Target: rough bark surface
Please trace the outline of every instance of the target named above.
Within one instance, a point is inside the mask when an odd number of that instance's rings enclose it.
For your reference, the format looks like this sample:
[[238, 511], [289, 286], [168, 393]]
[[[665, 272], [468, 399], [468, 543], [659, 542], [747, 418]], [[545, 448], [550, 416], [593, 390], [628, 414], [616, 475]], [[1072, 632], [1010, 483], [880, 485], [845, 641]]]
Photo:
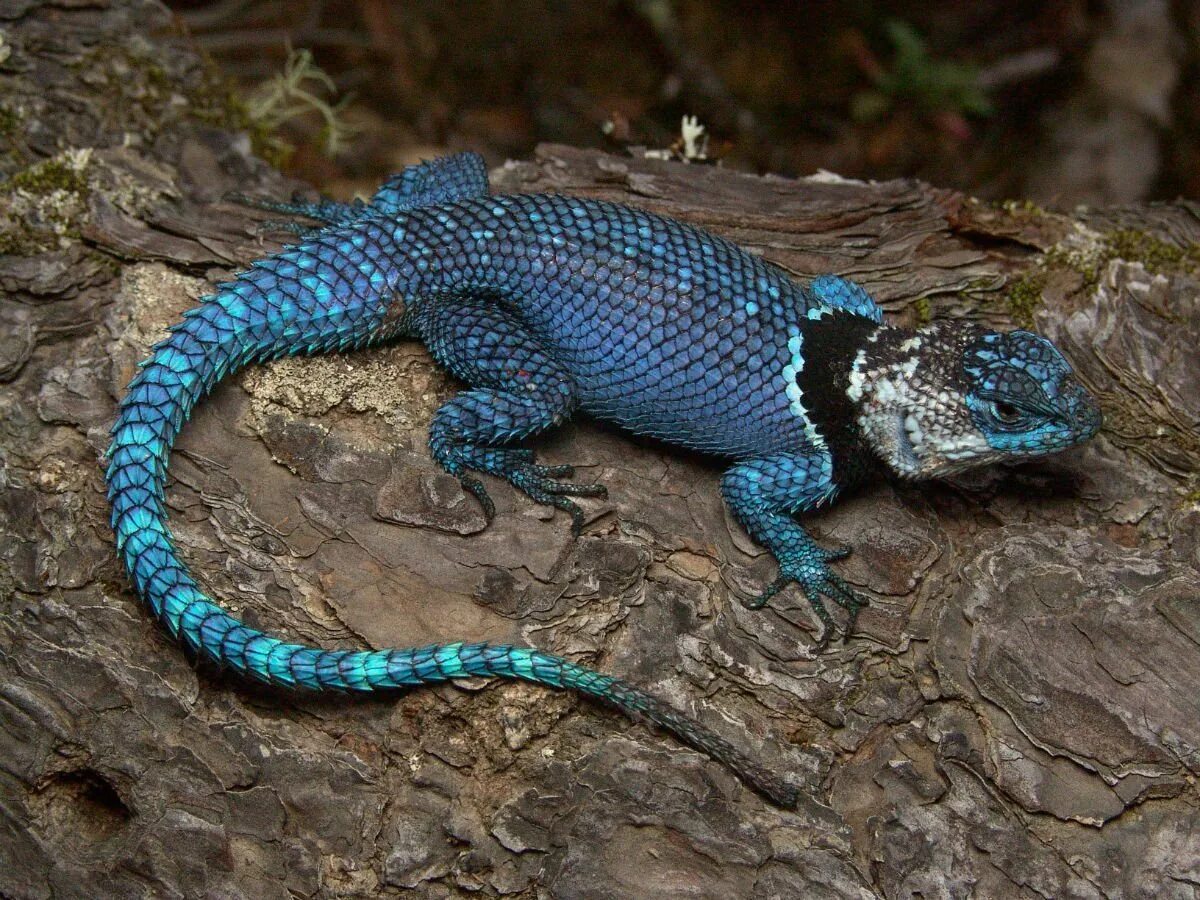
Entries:
[[553, 147], [494, 173], [498, 191], [558, 190], [625, 201], [707, 226], [802, 276], [833, 271], [860, 280], [898, 319], [968, 315], [999, 324], [1030, 320], [1062, 345], [1106, 406], [1106, 431], [1087, 447], [1057, 459], [932, 486], [871, 484], [812, 522], [825, 541], [857, 548], [840, 570], [873, 600], [853, 641], [817, 655], [808, 605], [793, 593], [760, 613], [737, 603], [772, 576], [773, 564], [724, 515], [714, 464], [581, 421], [540, 444], [546, 460], [579, 463], [611, 488], [578, 541], [561, 521], [497, 486], [494, 524], [429, 460], [423, 445], [431, 411], [456, 389], [417, 345], [275, 363], [233, 378], [200, 408], [171, 459], [170, 512], [185, 556], [213, 593], [256, 625], [325, 645], [390, 646], [453, 638], [520, 640], [585, 660], [662, 694], [803, 786], [797, 812], [772, 809], [719, 766], [669, 738], [570, 695], [517, 684], [460, 684], [376, 699], [293, 695], [256, 688], [189, 661], [133, 598], [117, 565], [107, 524], [100, 459], [116, 400], [145, 350], [212, 282], [268, 251], [250, 214], [219, 200], [230, 189], [286, 196], [291, 187], [251, 155], [248, 138], [220, 128], [222, 105], [199, 61], [153, 3], [0, 3], [0, 141], [0, 511], [0, 896], [61, 897], [517, 896], [538, 897], [1196, 897], [1200, 883], [1200, 612], [1200, 514], [1194, 477], [1200, 458], [1200, 218], [1189, 204], [1059, 215], [1024, 207], [995, 208], [917, 182], [851, 183], [829, 176], [793, 181]]

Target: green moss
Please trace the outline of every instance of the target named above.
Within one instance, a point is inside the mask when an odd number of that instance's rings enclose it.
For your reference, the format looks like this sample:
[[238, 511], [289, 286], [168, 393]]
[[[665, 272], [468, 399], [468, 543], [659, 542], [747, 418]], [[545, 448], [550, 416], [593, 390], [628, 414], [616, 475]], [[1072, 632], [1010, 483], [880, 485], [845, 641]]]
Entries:
[[[350, 132], [339, 116], [346, 100], [332, 102], [324, 98], [335, 93], [333, 81], [313, 63], [311, 54], [305, 50], [291, 51], [283, 71], [244, 96], [207, 56], [199, 68], [179, 64], [145, 42], [131, 40], [125, 44], [102, 47], [69, 64], [105, 95], [100, 111], [108, 128], [140, 134], [149, 142], [183, 118], [225, 130], [246, 132], [254, 152], [276, 168], [281, 168], [296, 149], [278, 134], [281, 124], [297, 115], [316, 114], [323, 119], [322, 141], [330, 154], [340, 149]], [[4, 134], [4, 120], [0, 117], [0, 134]]]
[[[199, 71], [185, 69], [179, 73], [150, 46], [132, 42], [126, 45], [107, 46], [83, 57], [71, 65], [106, 90], [106, 107], [109, 127], [138, 132], [150, 140], [183, 117], [222, 129], [247, 132], [256, 153], [278, 168], [293, 149], [272, 134], [273, 123], [256, 121], [232, 84], [206, 56]], [[179, 103], [180, 96], [186, 97], [186, 103]]]
[[30, 245], [29, 236], [22, 233], [0, 229], [0, 255], [25, 256], [34, 255], [42, 249], [39, 245]]
[[1042, 261], [1043, 270], [1065, 270], [1076, 273], [1082, 280], [1081, 290], [1085, 293], [1090, 293], [1097, 287], [1104, 266], [1110, 258], [1105, 252], [1102, 243], [1099, 248], [1085, 252], [1077, 249], [1070, 249], [1060, 246], [1052, 248], [1044, 254]]
[[150, 48], [132, 42], [124, 44], [105, 43], [67, 65], [96, 92], [93, 102], [95, 113], [105, 127], [136, 133], [151, 140], [178, 118], [170, 103], [173, 93], [168, 73], [160, 61], [153, 57]]
[[1146, 232], [1135, 229], [1120, 229], [1104, 234], [1104, 246], [1102, 254], [1105, 262], [1112, 259], [1120, 259], [1139, 262], [1152, 274], [1179, 272], [1194, 274], [1200, 271], [1200, 246], [1194, 243], [1182, 246], [1165, 241]]
[[920, 297], [913, 302], [912, 306], [914, 325], [919, 328], [930, 323], [932, 319], [932, 311], [930, 302], [927, 297]]
[[[59, 244], [61, 235], [49, 229], [38, 228], [22, 223], [15, 226], [6, 228], [0, 226], [0, 255], [30, 257], [55, 249]], [[79, 235], [78, 229], [69, 224], [61, 230], [62, 236], [71, 239], [77, 239]]]
[[88, 214], [88, 198], [90, 191], [87, 173], [91, 155], [89, 150], [70, 150], [18, 172], [0, 184], [0, 254], [30, 256], [62, 245], [64, 241], [77, 239]]
[[1044, 208], [1030, 200], [1027, 199], [1023, 200], [1008, 200], [1002, 201], [999, 205], [1000, 209], [1010, 214], [1021, 214], [1029, 216], [1046, 216], [1046, 211]]
[[20, 115], [14, 111], [6, 107], [0, 106], [0, 135], [7, 136], [17, 133], [21, 120]]
[[36, 196], [44, 196], [60, 190], [76, 195], [87, 196], [89, 187], [82, 169], [72, 166], [59, 157], [45, 161], [15, 174], [7, 181], [0, 184], [0, 189], [21, 190]]
[[151, 56], [131, 53], [126, 57], [131, 67], [141, 72], [147, 85], [159, 93], [168, 94], [176, 89], [172, 82], [171, 78], [164, 66]]
[[[1200, 245], [1194, 244], [1181, 245], [1168, 242], [1138, 229], [1118, 229], [1097, 235], [1093, 242], [1063, 243], [1048, 250], [1039, 262], [1039, 271], [1043, 274], [1056, 271], [1068, 271], [1076, 274], [1083, 280], [1078, 290], [1089, 294], [1097, 288], [1108, 264], [1115, 260], [1139, 263], [1151, 274], [1183, 274], [1200, 275]], [[1016, 298], [1021, 307], [1029, 291], [1023, 287], [1023, 293]]]
[[1045, 284], [1045, 273], [1038, 270], [1022, 276], [1008, 287], [1003, 296], [1003, 300], [1012, 321], [1020, 327], [1028, 329], [1033, 327], [1035, 313], [1042, 303], [1042, 294]]
[[190, 97], [189, 111], [192, 118], [207, 125], [234, 131], [244, 131], [250, 139], [252, 151], [274, 168], [282, 169], [296, 149], [277, 136], [268, 123], [254, 119], [245, 101], [231, 82], [218, 69], [206, 55], [204, 73], [199, 86]]

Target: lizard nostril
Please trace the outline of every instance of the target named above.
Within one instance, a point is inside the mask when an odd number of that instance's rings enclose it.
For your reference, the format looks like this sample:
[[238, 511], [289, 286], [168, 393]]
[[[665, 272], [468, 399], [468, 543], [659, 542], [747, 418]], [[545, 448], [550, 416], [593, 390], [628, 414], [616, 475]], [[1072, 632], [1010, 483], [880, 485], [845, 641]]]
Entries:
[[1100, 407], [1095, 398], [1082, 384], [1075, 383], [1072, 390], [1073, 396], [1071, 406], [1073, 417], [1082, 432], [1081, 439], [1089, 438], [1099, 431], [1103, 421], [1103, 417]]

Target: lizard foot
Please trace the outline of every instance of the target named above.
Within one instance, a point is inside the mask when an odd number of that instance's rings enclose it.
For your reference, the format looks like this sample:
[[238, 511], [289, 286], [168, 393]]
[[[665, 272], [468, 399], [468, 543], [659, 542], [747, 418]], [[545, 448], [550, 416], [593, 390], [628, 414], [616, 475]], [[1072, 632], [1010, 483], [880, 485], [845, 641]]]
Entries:
[[285, 202], [253, 197], [239, 192], [229, 192], [224, 197], [225, 201], [256, 209], [291, 216], [300, 216], [328, 223], [343, 220], [366, 211], [366, 206], [360, 199], [346, 204], [324, 199], [315, 202], [304, 200], [300, 194], [294, 194], [290, 202]]
[[[596, 497], [607, 497], [607, 488], [599, 483], [581, 484], [560, 480], [573, 477], [576, 469], [570, 465], [542, 465], [535, 463], [533, 451], [521, 448], [463, 447], [460, 456], [461, 468], [495, 475], [502, 478], [540, 504], [553, 506], [570, 514], [572, 518], [572, 533], [578, 537], [584, 522], [583, 510], [570, 498], [579, 496]], [[494, 515], [494, 504], [480, 480], [464, 474], [459, 478], [464, 487], [478, 499], [488, 520]]]
[[256, 236], [273, 235], [283, 233], [290, 234], [302, 239], [312, 236], [321, 231], [321, 228], [308, 225], [304, 225], [294, 221], [272, 219], [259, 222], [255, 228]]
[[[324, 222], [328, 221], [322, 213], [323, 204], [303, 201], [299, 195], [293, 195], [292, 202], [282, 202], [258, 198], [236, 192], [229, 192], [224, 195], [223, 199], [228, 202], [254, 209], [290, 216], [299, 216]], [[259, 237], [284, 233], [303, 239], [321, 231], [324, 225], [315, 225], [287, 219], [269, 219], [256, 222], [255, 232]]]
[[[823, 650], [828, 646], [832, 638], [840, 634], [844, 643], [848, 640], [854, 629], [860, 609], [870, 604], [867, 599], [850, 588], [843, 579], [829, 569], [828, 562], [847, 557], [850, 549], [828, 550], [813, 546], [813, 552], [797, 562], [781, 561], [780, 574], [764, 591], [755, 597], [743, 600], [743, 605], [750, 609], [760, 609], [786, 586], [794, 582], [800, 586], [822, 625], [822, 632], [817, 642], [817, 650]], [[825, 597], [848, 611], [848, 619], [844, 628], [838, 628], [825, 606]]]

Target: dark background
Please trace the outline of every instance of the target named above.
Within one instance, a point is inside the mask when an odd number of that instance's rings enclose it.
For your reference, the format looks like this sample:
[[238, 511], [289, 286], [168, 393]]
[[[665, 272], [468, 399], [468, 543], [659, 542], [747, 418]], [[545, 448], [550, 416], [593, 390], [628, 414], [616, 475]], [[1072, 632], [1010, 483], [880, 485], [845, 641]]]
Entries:
[[802, 176], [823, 168], [856, 179], [914, 176], [993, 200], [1020, 198], [1055, 207], [1200, 196], [1198, 155], [1200, 11], [1196, 4], [1158, 0], [972, 0], [968, 2], [732, 2], [728, 0], [612, 0], [590, 3], [543, 0], [429, 0], [284, 3], [277, 0], [171, 3], [206, 52], [243, 92], [250, 92], [283, 68], [288, 46], [309, 49], [337, 91], [311, 81], [315, 94], [345, 102], [337, 116], [350, 128], [345, 149], [330, 160], [320, 152], [322, 119], [316, 114], [298, 115], [280, 130], [293, 149], [285, 168], [335, 193], [364, 189], [409, 161], [450, 149], [477, 148], [494, 164], [528, 155], [542, 140], [585, 146], [668, 148], [678, 136], [681, 115], [696, 115], [711, 133], [710, 155], [737, 169]]

